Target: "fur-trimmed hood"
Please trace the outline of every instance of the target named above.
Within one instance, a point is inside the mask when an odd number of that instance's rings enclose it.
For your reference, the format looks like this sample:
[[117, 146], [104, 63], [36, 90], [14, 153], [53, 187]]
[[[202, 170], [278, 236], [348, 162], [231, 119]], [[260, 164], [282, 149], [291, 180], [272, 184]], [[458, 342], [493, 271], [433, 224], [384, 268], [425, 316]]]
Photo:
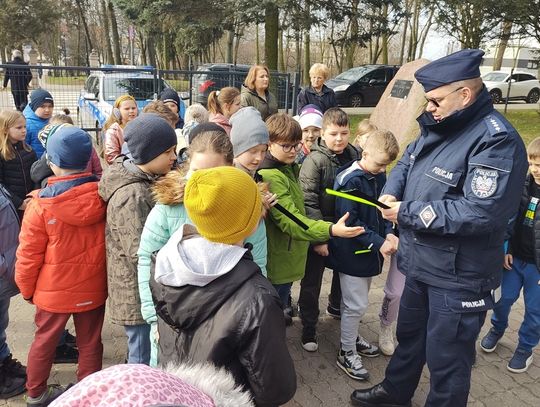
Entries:
[[164, 205], [177, 205], [183, 203], [183, 199], [184, 189], [187, 182], [186, 175], [186, 168], [179, 168], [171, 171], [164, 177], [159, 180], [153, 185], [152, 190], [153, 196], [157, 203]]

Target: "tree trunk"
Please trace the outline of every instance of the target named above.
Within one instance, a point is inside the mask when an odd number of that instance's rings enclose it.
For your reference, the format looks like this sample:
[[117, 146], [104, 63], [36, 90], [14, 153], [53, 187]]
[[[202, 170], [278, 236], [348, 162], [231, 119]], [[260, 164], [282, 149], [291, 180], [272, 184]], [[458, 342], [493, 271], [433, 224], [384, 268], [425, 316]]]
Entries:
[[101, 6], [103, 26], [103, 40], [105, 43], [105, 47], [106, 63], [110, 64], [114, 63], [114, 59], [110, 40], [110, 36], [109, 20], [107, 10], [107, 6], [104, 0], [101, 0]]
[[[385, 31], [382, 35], [381, 42], [382, 42], [381, 46], [382, 64], [388, 64], [388, 45], [389, 39], [387, 30], [385, 30]], [[382, 17], [386, 22], [388, 19], [388, 4], [384, 4], [382, 11]]]
[[[111, 24], [112, 33], [112, 37], [114, 50], [114, 55], [115, 59], [114, 63], [120, 65], [122, 64], [121, 55], [120, 37], [119, 36], [117, 21], [115, 13], [113, 4], [111, 0], [109, 0], [108, 3], [109, 16]], [[154, 61], [155, 63], [155, 56]]]
[[143, 65], [148, 65], [147, 60], [146, 54], [146, 50], [147, 48], [146, 43], [142, 30], [137, 30], [139, 46], [140, 54], [140, 59], [141, 59], [140, 63]]
[[265, 14], [265, 62], [270, 70], [277, 70], [278, 66], [278, 40], [279, 18], [279, 11], [277, 5], [273, 2], [269, 2], [266, 7]]
[[502, 24], [502, 31], [499, 44], [494, 61], [493, 70], [496, 71], [501, 69], [505, 51], [511, 34], [513, 24], [512, 21], [506, 20]]
[[148, 35], [147, 38], [147, 44], [148, 62], [151, 66], [156, 67], [157, 63], [155, 51], [155, 43], [154, 39], [152, 35]]
[[257, 22], [255, 27], [256, 29], [255, 35], [256, 34], [256, 56], [256, 63], [257, 65], [260, 64], [260, 53], [259, 34], [259, 25]]
[[350, 37], [346, 47], [345, 66], [346, 69], [351, 69], [354, 65], [354, 59], [356, 48], [357, 38], [359, 30], [358, 21], [358, 8], [359, 0], [351, 0], [351, 17], [349, 23], [349, 29], [346, 31], [350, 33]]
[[421, 58], [423, 53], [424, 49], [425, 42], [430, 29], [433, 23], [433, 19], [435, 11], [435, 7], [432, 5], [430, 8], [428, 19], [425, 25], [420, 34], [420, 40], [418, 50], [419, 48], [419, 53], [418, 58]]
[[[310, 82], [309, 76], [309, 72], [311, 65], [311, 46], [310, 29], [310, 24], [304, 31], [304, 58], [303, 79], [304, 85], [308, 85]], [[309, 1], [305, 1], [305, 18], [308, 22], [310, 18], [310, 6]]]
[[231, 29], [226, 31], [227, 35], [226, 40], [227, 38], [226, 47], [226, 51], [225, 62], [230, 63], [234, 62], [233, 61], [233, 57], [234, 41], [235, 34], [233, 29]]
[[[400, 65], [403, 65], [404, 61], [405, 53], [405, 48], [407, 36], [408, 27], [409, 23], [409, 14], [407, 11], [405, 14], [404, 21], [403, 36], [402, 36], [400, 53], [399, 62]], [[404, 5], [405, 11], [409, 10], [410, 4], [410, 0], [405, 0]]]
[[278, 44], [279, 64], [279, 70], [282, 72], [286, 72], [286, 68], [284, 51], [283, 36], [283, 31], [281, 28], [279, 31], [278, 40]]
[[[86, 46], [87, 53], [86, 51], [87, 57], [87, 62], [89, 65], [89, 59], [88, 55], [93, 49], [93, 45], [91, 40], [90, 37], [88, 26], [86, 20], [82, 7], [80, 0], [76, 0], [76, 4], [79, 12], [80, 19], [82, 22], [85, 33], [87, 48]], [[66, 55], [63, 56], [66, 57]], [[66, 63], [66, 61], [63, 62]]]

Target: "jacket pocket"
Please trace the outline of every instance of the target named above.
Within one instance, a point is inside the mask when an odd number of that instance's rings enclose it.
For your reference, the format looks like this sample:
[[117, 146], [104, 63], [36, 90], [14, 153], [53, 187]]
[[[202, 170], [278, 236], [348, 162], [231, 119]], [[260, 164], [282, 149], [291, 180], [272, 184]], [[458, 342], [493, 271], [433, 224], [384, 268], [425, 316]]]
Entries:
[[442, 279], [450, 281], [457, 281], [456, 268], [456, 257], [458, 249], [458, 243], [447, 238], [441, 238], [433, 236], [427, 237], [416, 235], [413, 239], [413, 262], [411, 265], [414, 273], [421, 276], [430, 275], [438, 279]]

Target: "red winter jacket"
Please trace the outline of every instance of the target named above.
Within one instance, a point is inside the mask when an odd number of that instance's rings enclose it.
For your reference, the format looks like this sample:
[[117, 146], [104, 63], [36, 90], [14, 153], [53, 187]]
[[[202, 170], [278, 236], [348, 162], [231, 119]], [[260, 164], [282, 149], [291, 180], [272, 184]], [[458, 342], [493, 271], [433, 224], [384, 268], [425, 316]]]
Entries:
[[61, 177], [51, 177], [46, 188], [31, 193], [32, 198], [26, 210], [22, 225], [16, 263], [15, 280], [24, 299], [31, 299], [36, 306], [49, 312], [68, 313], [82, 312], [94, 309], [105, 303], [107, 296], [107, 287], [105, 245], [105, 223], [106, 205], [98, 195], [96, 178], [89, 173], [83, 173]]

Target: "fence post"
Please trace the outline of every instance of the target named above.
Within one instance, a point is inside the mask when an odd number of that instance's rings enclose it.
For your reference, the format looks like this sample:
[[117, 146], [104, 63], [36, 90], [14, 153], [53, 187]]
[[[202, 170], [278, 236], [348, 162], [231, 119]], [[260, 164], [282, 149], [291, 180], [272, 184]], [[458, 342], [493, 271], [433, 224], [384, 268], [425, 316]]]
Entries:
[[300, 84], [300, 74], [299, 72], [295, 72], [294, 76], [293, 89], [292, 111], [293, 116], [297, 114], [297, 101], [298, 91]]
[[[36, 68], [31, 70], [32, 74], [32, 78], [31, 83], [33, 89], [35, 89], [41, 87], [40, 85], [39, 76], [39, 72]], [[32, 47], [30, 51], [29, 52], [29, 65], [37, 65], [37, 58], [38, 54], [36, 50]]]
[[290, 73], [287, 73], [286, 76], [285, 96], [285, 111], [288, 115], [289, 111], [289, 107], [290, 83]]

